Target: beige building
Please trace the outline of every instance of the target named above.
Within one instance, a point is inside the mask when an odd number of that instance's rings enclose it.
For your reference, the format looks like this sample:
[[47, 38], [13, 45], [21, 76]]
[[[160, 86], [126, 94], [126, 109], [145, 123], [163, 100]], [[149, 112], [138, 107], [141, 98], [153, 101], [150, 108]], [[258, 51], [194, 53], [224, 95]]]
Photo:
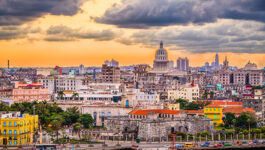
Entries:
[[180, 98], [187, 100], [190, 102], [194, 101], [195, 100], [199, 99], [200, 95], [200, 92], [198, 84], [187, 84], [185, 85], [179, 85], [181, 86], [177, 89], [168, 90], [168, 99], [170, 100], [174, 100]]
[[120, 83], [120, 68], [118, 67], [113, 66], [109, 66], [105, 64], [103, 64], [102, 67], [102, 82], [107, 83]]

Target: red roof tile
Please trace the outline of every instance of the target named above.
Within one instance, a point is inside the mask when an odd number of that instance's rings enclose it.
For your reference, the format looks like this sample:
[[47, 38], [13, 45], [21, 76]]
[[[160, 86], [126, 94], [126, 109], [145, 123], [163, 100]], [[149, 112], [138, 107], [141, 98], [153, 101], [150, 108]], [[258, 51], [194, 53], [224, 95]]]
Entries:
[[152, 112], [154, 112], [156, 114], [179, 114], [180, 111], [176, 110], [159, 109], [150, 109], [148, 110], [134, 110], [129, 113], [129, 114], [138, 115], [146, 115]]

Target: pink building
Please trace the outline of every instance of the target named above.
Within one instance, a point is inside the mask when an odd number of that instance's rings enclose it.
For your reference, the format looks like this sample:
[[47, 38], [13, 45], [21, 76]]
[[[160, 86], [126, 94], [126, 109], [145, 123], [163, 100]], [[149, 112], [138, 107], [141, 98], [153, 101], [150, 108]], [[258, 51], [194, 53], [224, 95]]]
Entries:
[[50, 99], [49, 89], [43, 87], [43, 84], [37, 83], [27, 84], [29, 83], [24, 83], [18, 82], [20, 83], [15, 83], [15, 87], [12, 92], [13, 98], [13, 103], [27, 102], [31, 102], [36, 100], [37, 101], [42, 101], [44, 100], [49, 101]]

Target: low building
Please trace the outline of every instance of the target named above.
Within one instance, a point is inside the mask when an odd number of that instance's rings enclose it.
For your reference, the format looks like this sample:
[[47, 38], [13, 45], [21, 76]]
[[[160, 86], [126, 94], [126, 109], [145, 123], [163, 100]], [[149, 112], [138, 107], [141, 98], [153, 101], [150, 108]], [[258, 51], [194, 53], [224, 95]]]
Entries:
[[223, 108], [223, 107], [216, 105], [208, 105], [204, 107], [204, 116], [207, 118], [212, 119], [214, 124], [219, 125], [222, 123], [223, 123], [222, 118], [223, 112], [222, 114]]
[[42, 84], [36, 82], [36, 83], [29, 84], [27, 83], [17, 83], [16, 82], [15, 87], [12, 92], [13, 100], [14, 103], [26, 102], [41, 101], [45, 101], [43, 100], [49, 101], [50, 99], [50, 95], [49, 90], [48, 88], [44, 88]]
[[178, 89], [176, 89], [168, 90], [168, 99], [170, 100], [174, 100], [180, 98], [187, 100], [190, 102], [191, 102], [195, 100], [199, 99], [200, 95], [200, 92], [198, 84], [196, 84], [190, 83], [192, 84], [180, 85]]
[[11, 113], [0, 112], [0, 136], [0, 144], [3, 145], [12, 146], [33, 144], [33, 137], [35, 133], [38, 128], [38, 116], [36, 115], [22, 114], [19, 113], [21, 112], [9, 112]]
[[149, 109], [147, 110], [132, 110], [129, 114], [129, 116], [109, 117], [105, 118], [105, 125], [109, 133], [115, 133], [117, 132], [116, 128], [119, 127], [121, 133], [124, 138], [139, 138], [142, 140], [154, 140], [158, 141], [167, 140], [169, 135], [173, 133], [175, 134], [178, 132], [183, 132], [191, 134], [194, 134], [200, 131], [201, 132], [205, 131], [212, 132], [213, 130], [213, 124], [212, 120], [202, 117], [196, 117], [188, 116], [182, 111], [175, 110], [155, 109]]

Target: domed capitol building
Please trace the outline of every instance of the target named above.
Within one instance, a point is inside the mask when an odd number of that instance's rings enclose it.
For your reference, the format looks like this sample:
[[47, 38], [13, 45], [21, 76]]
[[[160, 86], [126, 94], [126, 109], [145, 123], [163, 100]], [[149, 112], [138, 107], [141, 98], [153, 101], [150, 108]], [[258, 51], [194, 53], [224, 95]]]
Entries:
[[167, 50], [163, 48], [163, 43], [161, 40], [160, 44], [160, 48], [156, 51], [155, 58], [153, 66], [153, 72], [156, 73], [167, 73], [169, 69], [169, 65], [168, 54]]

